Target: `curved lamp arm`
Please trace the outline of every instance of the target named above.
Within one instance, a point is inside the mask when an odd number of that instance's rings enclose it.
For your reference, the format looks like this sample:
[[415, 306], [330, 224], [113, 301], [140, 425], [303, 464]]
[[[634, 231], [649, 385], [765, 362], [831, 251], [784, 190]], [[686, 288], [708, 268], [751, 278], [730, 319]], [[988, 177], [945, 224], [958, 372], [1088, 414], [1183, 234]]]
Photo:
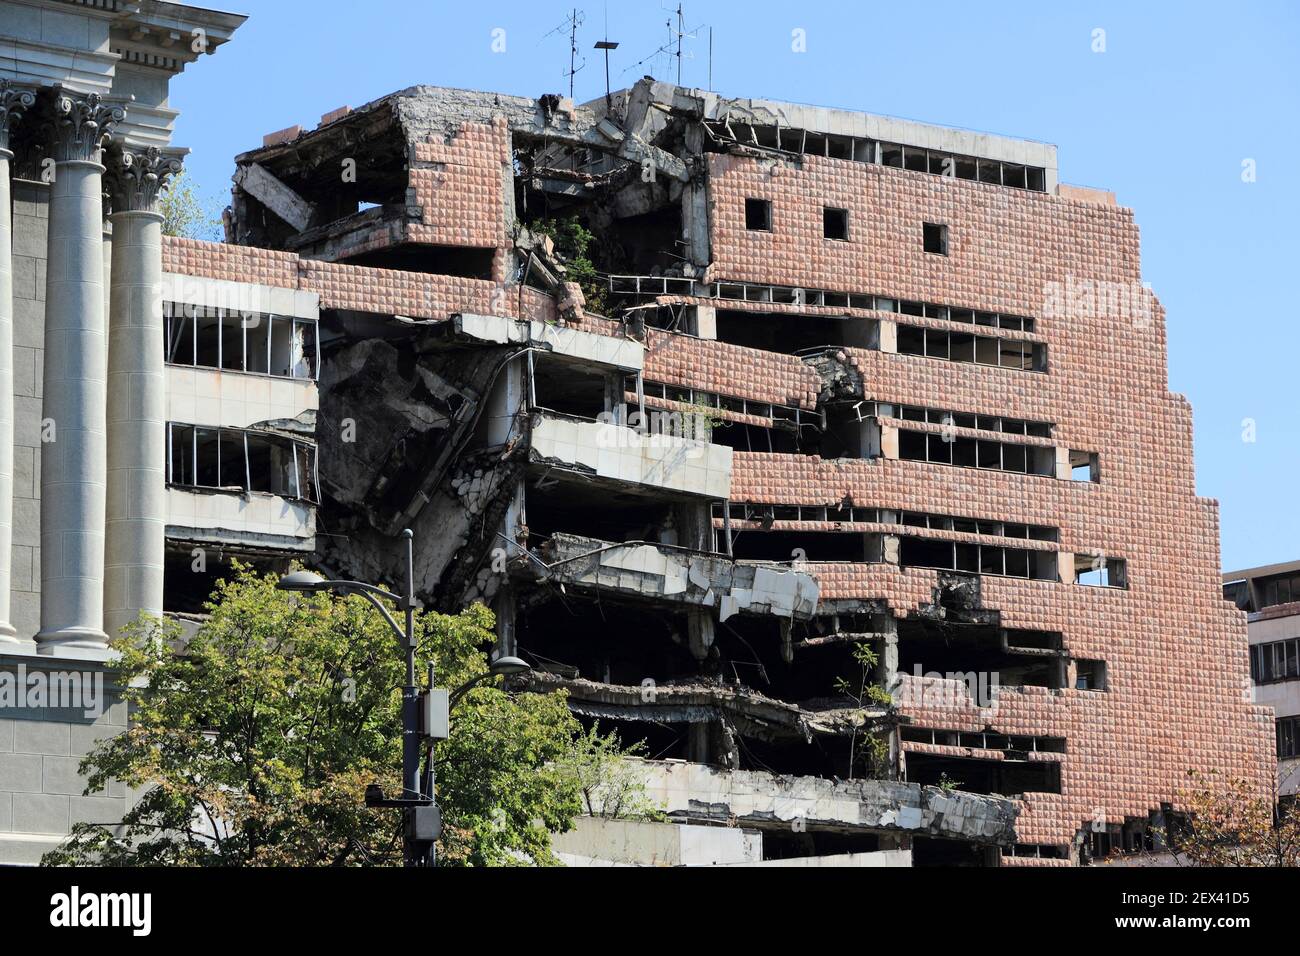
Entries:
[[353, 582], [325, 582], [334, 590], [342, 595], [358, 593], [370, 602], [381, 614], [387, 622], [397, 638], [399, 645], [404, 647], [407, 641], [405, 630], [397, 623], [388, 610], [376, 597], [376, 593], [380, 594], [394, 600], [400, 605], [401, 600], [379, 588], [367, 585], [359, 585]]
[[463, 696], [471, 689], [484, 681], [498, 676], [489, 671], [479, 675], [464, 684], [450, 695], [449, 699], [448, 710], [450, 711]]

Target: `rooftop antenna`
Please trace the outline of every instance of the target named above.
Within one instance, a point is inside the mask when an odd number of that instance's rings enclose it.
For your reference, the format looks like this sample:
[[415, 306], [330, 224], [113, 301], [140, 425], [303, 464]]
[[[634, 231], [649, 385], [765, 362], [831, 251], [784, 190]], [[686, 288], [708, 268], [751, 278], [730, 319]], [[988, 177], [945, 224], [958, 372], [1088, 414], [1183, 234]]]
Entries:
[[684, 10], [680, 2], [674, 12], [679, 20], [675, 31], [671, 17], [666, 21], [667, 42], [651, 53], [624, 70], [623, 73], [640, 68], [644, 64], [653, 60], [657, 62], [658, 58], [666, 55], [670, 63], [674, 56], [677, 60], [677, 84], [681, 85], [682, 75], [682, 58], [692, 59], [694, 54], [683, 52], [682, 39], [696, 39], [695, 31], [701, 28], [699, 26], [688, 32], [684, 25]]
[[677, 8], [677, 17], [678, 25], [676, 37], [677, 41], [676, 47], [677, 71], [676, 83], [679, 87], [681, 83], [682, 38], [684, 33], [683, 10], [680, 1]]
[[575, 8], [567, 19], [545, 36], [547, 37], [560, 33], [568, 28], [570, 43], [570, 62], [567, 74], [569, 78], [569, 98], [572, 99], [574, 94], [574, 77], [585, 65], [585, 58], [581, 63], [577, 62], [578, 49], [576, 43], [576, 36], [578, 29], [585, 20], [585, 13]]

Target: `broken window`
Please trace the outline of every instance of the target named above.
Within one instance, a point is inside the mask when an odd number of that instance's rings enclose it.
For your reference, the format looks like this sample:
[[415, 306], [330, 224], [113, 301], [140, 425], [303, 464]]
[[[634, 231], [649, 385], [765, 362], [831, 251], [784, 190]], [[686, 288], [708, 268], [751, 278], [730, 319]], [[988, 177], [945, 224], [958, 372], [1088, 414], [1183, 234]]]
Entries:
[[746, 198], [745, 203], [745, 218], [747, 230], [762, 231], [772, 231], [772, 205], [770, 200], [755, 198]]
[[1127, 585], [1126, 559], [1105, 557], [1101, 555], [1085, 554], [1075, 554], [1075, 582], [1081, 585], [1124, 589]]
[[169, 303], [165, 310], [165, 353], [168, 364], [182, 365], [303, 379], [315, 379], [318, 367], [317, 323], [313, 320], [259, 313], [246, 313], [206, 307]]
[[848, 216], [848, 210], [843, 208], [823, 207], [823, 228], [824, 238], [835, 240], [847, 241], [849, 237]]
[[1075, 481], [1094, 482], [1100, 482], [1099, 459], [1099, 454], [1084, 451], [1072, 450], [1069, 453], [1071, 472], [1071, 479]]
[[925, 222], [923, 226], [923, 246], [925, 252], [944, 256], [948, 255], [948, 225]]
[[168, 423], [168, 484], [180, 487], [193, 487], [273, 494], [288, 498], [318, 501], [315, 445], [281, 436], [235, 429], [202, 427], [178, 423]]

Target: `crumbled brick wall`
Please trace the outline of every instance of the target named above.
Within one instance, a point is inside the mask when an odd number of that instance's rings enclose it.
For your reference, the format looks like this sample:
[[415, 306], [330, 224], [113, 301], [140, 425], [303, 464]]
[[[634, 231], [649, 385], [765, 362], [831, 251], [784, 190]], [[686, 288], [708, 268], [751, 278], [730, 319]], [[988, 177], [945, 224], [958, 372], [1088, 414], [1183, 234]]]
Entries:
[[421, 319], [446, 320], [451, 313], [465, 312], [522, 317], [551, 322], [557, 319], [554, 300], [548, 295], [526, 287], [521, 298], [519, 286], [495, 281], [385, 269], [302, 259], [296, 254], [167, 237], [163, 245], [163, 271], [213, 279], [264, 284], [319, 293], [324, 309], [345, 309], [382, 314], [398, 314]]
[[[1265, 709], [1250, 704], [1245, 618], [1220, 596], [1217, 504], [1195, 495], [1190, 407], [1183, 397], [1167, 392], [1164, 313], [1152, 295], [1139, 296], [1131, 315], [1044, 306], [1069, 279], [1131, 284], [1140, 281], [1137, 230], [1125, 209], [916, 173], [813, 157], [772, 177], [770, 162], [711, 156], [712, 278], [857, 292], [1035, 316], [1036, 338], [1048, 344], [1049, 374], [847, 348], [865, 383], [865, 398], [1056, 423], [1054, 444], [1101, 453], [1101, 484], [903, 461], [827, 461], [795, 455], [734, 454], [732, 500], [814, 505], [837, 502], [1057, 526], [1063, 551], [1094, 551], [1127, 559], [1128, 590], [984, 576], [983, 603], [1001, 611], [1004, 626], [1060, 631], [1071, 656], [1107, 661], [1108, 691], [1003, 690], [995, 711], [909, 708], [919, 726], [1066, 737], [1061, 794], [1035, 794], [1026, 799], [1018, 830], [1022, 842], [1062, 845], [1099, 813], [1112, 823], [1144, 816], [1184, 788], [1188, 767], [1245, 776], [1267, 789], [1273, 770], [1272, 726]], [[936, 572], [879, 565], [814, 564], [825, 599], [884, 597], [900, 615], [931, 601]], [[744, 198], [773, 199], [773, 233], [744, 230]], [[850, 208], [850, 242], [822, 239], [822, 206]], [[923, 253], [921, 227], [925, 220], [949, 225], [949, 257]], [[883, 314], [889, 319], [988, 334], [983, 328]]]

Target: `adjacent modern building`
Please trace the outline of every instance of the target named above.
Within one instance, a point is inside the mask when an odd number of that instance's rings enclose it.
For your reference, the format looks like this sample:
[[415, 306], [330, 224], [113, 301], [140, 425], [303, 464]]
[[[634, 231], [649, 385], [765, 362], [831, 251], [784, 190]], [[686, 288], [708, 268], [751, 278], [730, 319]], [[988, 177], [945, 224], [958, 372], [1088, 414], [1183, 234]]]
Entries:
[[[1273, 713], [1250, 699], [1245, 620], [1219, 593], [1217, 505], [1195, 495], [1188, 402], [1167, 390], [1164, 310], [1142, 283], [1137, 225], [1109, 192], [1061, 184], [1054, 146], [853, 112], [723, 96], [646, 79], [593, 103], [419, 86], [281, 130], [236, 156], [225, 243], [162, 237], [155, 201], [184, 154], [171, 145], [167, 78], [229, 38], [243, 18], [163, 2], [0, 0], [1, 153], [0, 278], [0, 556], [0, 669], [104, 669], [109, 635], [144, 611], [193, 621], [233, 557], [274, 572], [296, 559], [338, 578], [396, 580], [402, 528], [414, 530], [419, 597], [444, 612], [481, 600], [496, 611], [498, 648], [533, 664], [517, 690], [566, 690], [575, 715], [645, 747], [636, 768], [666, 823], [590, 816], [556, 845], [569, 863], [619, 865], [1065, 865], [1163, 843], [1189, 767], [1245, 777], [1267, 793], [1275, 775]], [[119, 703], [94, 718], [49, 708], [0, 710], [0, 862], [33, 862], [77, 821], [116, 819], [130, 794], [83, 795], [77, 756], [127, 721]]]
[[1250, 656], [1250, 674], [1256, 702], [1272, 709], [1275, 717], [1278, 797], [1292, 800], [1300, 790], [1300, 561], [1224, 573], [1223, 592], [1225, 598], [1247, 613]]

